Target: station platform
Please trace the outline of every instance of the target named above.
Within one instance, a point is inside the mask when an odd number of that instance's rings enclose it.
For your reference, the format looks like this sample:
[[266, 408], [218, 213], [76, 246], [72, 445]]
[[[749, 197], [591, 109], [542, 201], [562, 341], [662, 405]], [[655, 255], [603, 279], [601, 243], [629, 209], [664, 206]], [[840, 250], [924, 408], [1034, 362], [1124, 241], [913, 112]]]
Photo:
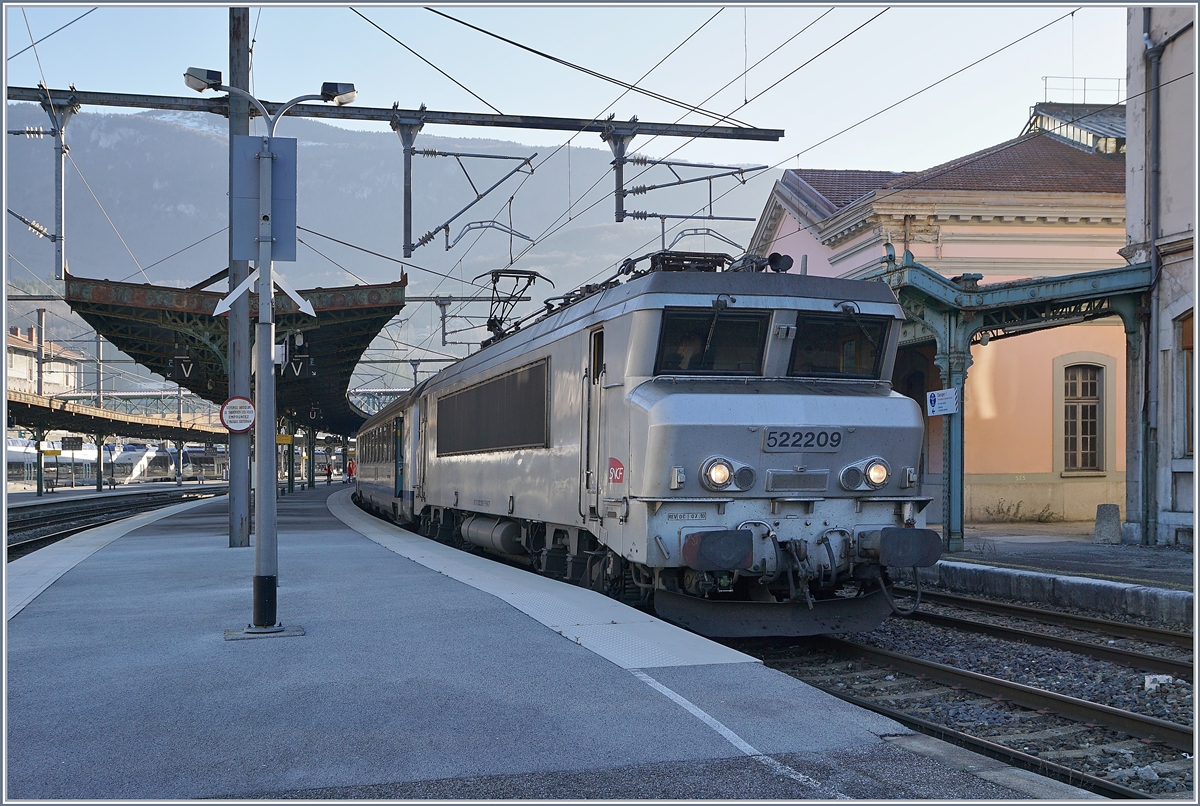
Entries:
[[279, 616], [286, 633], [247, 639], [243, 631], [250, 616], [254, 549], [229, 549], [225, 499], [188, 502], [91, 530], [7, 564], [6, 588], [8, 686], [5, 799], [542, 799], [1098, 799], [1087, 793], [944, 744], [838, 700], [739, 653], [593, 593], [437, 544], [366, 515], [350, 503], [348, 486], [320, 486], [279, 500]]
[[964, 551], [945, 554], [934, 568], [921, 570], [921, 580], [938, 583], [959, 593], [991, 595], [1093, 611], [1098, 615], [1130, 615], [1173, 624], [1191, 625], [1196, 571], [1192, 547], [1095, 544], [1093, 522], [1024, 523], [968, 524], [964, 530]]

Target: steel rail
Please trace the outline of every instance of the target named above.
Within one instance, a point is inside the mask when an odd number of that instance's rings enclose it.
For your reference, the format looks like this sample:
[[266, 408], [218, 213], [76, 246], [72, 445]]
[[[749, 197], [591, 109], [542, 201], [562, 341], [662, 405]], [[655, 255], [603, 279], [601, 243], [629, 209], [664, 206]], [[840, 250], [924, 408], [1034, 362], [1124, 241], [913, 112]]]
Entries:
[[820, 640], [842, 654], [860, 657], [883, 666], [893, 666], [914, 675], [923, 675], [940, 683], [963, 688], [983, 696], [1007, 699], [1026, 708], [1056, 712], [1070, 718], [1105, 725], [1133, 736], [1158, 740], [1175, 749], [1192, 752], [1194, 732], [1191, 727], [1001, 679], [829, 636], [822, 636]]
[[[126, 516], [167, 506], [187, 500], [219, 496], [228, 493], [228, 486], [215, 484], [210, 486], [148, 491], [144, 492], [96, 496], [88, 495], [40, 504], [10, 507], [6, 513], [6, 522], [9, 538], [33, 530], [88, 518], [93, 518], [119, 513]], [[8, 545], [17, 545], [18, 541], [9, 540]]]
[[138, 512], [130, 512], [114, 517], [108, 517], [102, 520], [76, 526], [57, 532], [33, 538], [8, 543], [6, 547], [6, 562], [11, 562], [81, 532], [108, 525], [140, 513]]
[[1081, 654], [1100, 660], [1131, 668], [1160, 673], [1165, 673], [1193, 683], [1193, 666], [1192, 662], [1167, 658], [1041, 633], [955, 617], [918, 611], [907, 617], [951, 629], [974, 632], [998, 638]]
[[994, 741], [962, 732], [887, 706], [824, 686], [810, 683], [810, 685], [849, 703], [887, 717], [912, 729], [1009, 764], [1111, 798], [1136, 799], [1155, 799], [1153, 795], [1013, 749]]
[[[1091, 632], [1097, 632], [1149, 642], [1193, 649], [1194, 638], [1192, 634], [1058, 612], [1019, 605], [929, 591], [922, 589], [921, 594], [923, 600], [953, 605], [972, 610], [1000, 615], [1025, 618], [1043, 623], [1069, 627]], [[892, 592], [915, 596], [915, 589], [896, 585]]]

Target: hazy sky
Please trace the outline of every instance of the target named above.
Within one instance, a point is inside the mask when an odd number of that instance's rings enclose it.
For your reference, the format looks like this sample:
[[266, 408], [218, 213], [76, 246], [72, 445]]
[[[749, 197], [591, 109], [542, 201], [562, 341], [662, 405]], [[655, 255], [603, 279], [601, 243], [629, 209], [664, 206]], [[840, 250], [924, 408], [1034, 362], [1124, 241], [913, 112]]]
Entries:
[[[1034, 102], [1071, 100], [1075, 84], [1078, 102], [1114, 103], [1126, 70], [1124, 6], [800, 6], [501, 6], [440, 6], [460, 20], [616, 79], [757, 127], [786, 130], [780, 142], [637, 137], [630, 151], [706, 163], [842, 169], [921, 170], [1019, 136]], [[420, 7], [374, 6], [348, 6], [251, 7], [253, 50], [252, 92], [261, 99], [280, 102], [318, 90], [322, 81], [354, 82], [359, 91], [357, 105], [458, 111], [585, 118], [603, 117], [706, 124], [713, 120], [533, 55]], [[188, 66], [228, 70], [228, 10], [226, 6], [102, 6], [29, 50], [21, 50], [94, 6], [5, 6], [6, 82], [31, 87], [43, 79], [51, 88], [190, 96], [181, 76]], [[548, 152], [568, 139], [563, 132], [491, 128], [460, 129], [429, 125], [424, 134], [515, 140]], [[435, 310], [427, 304], [403, 331], [404, 337], [428, 345], [436, 329]], [[761, 198], [747, 215], [757, 214], [770, 192], [769, 174], [747, 186]], [[597, 135], [577, 136], [575, 147], [607, 148]], [[389, 34], [453, 77], [448, 79], [392, 39]], [[357, 124], [384, 132], [386, 124]], [[881, 111], [866, 124], [838, 133]], [[358, 376], [374, 383], [379, 373]], [[286, 120], [277, 132], [288, 137]]]
[[[704, 162], [916, 171], [1019, 135], [1032, 104], [1045, 98], [1044, 76], [1060, 76], [1050, 100], [1070, 100], [1070, 76], [1109, 79], [1089, 82], [1088, 102], [1115, 102], [1116, 79], [1125, 77], [1125, 7], [1035, 6], [987, 8], [972, 6], [774, 6], [736, 7], [674, 5], [667, 7], [441, 7], [452, 16], [582, 66], [670, 97], [760, 127], [787, 131], [779, 143], [637, 138], [633, 147], [658, 157], [680, 147], [678, 158]], [[262, 99], [280, 101], [315, 91], [323, 80], [355, 82], [362, 105], [489, 112], [485, 102], [507, 114], [587, 117], [608, 115], [658, 122], [712, 122], [666, 103], [625, 90], [486, 36], [420, 7], [356, 7], [361, 13], [471, 90], [461, 89], [347, 7], [251, 7], [254, 47], [253, 92]], [[227, 7], [101, 7], [20, 56], [16, 52], [92, 7], [9, 6], [6, 10], [7, 84], [29, 86], [44, 78], [51, 87], [169, 95], [190, 94], [180, 76], [189, 65], [227, 71], [228, 15]], [[561, 144], [565, 134], [527, 130], [428, 128], [426, 133], [509, 138], [541, 147]], [[1079, 11], [846, 134], [816, 143], [1075, 10]], [[584, 135], [575, 144], [603, 148], [597, 135]]]

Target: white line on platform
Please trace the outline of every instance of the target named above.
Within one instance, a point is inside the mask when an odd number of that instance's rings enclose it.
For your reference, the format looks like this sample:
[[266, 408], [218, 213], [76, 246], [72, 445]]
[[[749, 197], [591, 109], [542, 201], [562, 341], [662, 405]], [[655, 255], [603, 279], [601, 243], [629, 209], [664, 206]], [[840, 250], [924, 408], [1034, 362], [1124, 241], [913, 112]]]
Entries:
[[[771, 769], [774, 773], [786, 777], [811, 788], [820, 789], [821, 784], [810, 777], [757, 750], [721, 722], [682, 696], [639, 669], [631, 669], [630, 672], [645, 683], [676, 703], [718, 733], [741, 752]], [[834, 791], [832, 796], [837, 799], [849, 799], [847, 795]]]
[[65, 573], [100, 549], [129, 532], [170, 516], [219, 499], [222, 495], [186, 502], [139, 514], [71, 536], [7, 564], [5, 574], [6, 620], [10, 620]]
[[757, 663], [761, 661], [671, 625], [649, 614], [624, 605], [597, 592], [564, 583], [454, 549], [367, 514], [350, 501], [350, 489], [330, 495], [327, 506], [333, 515], [359, 534], [404, 557], [500, 599], [577, 644], [626, 669], [733, 663]]

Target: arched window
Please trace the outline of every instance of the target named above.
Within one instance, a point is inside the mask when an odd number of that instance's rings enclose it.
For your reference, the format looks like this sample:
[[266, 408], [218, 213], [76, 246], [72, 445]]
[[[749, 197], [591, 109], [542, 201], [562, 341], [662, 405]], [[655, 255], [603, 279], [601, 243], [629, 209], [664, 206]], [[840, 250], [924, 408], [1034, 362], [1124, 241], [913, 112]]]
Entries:
[[1064, 377], [1064, 471], [1100, 471], [1104, 469], [1102, 452], [1103, 438], [1101, 431], [1103, 420], [1101, 408], [1102, 379], [1102, 367], [1083, 364], [1066, 367]]

